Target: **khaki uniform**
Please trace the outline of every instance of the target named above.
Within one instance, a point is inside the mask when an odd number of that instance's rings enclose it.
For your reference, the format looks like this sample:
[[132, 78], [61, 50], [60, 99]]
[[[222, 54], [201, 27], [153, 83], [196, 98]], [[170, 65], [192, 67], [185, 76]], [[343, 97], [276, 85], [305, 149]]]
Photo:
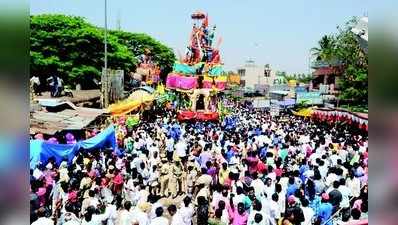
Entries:
[[187, 164], [187, 168], [190, 166], [192, 166], [194, 171], [197, 173], [199, 173], [201, 170], [199, 165], [198, 167], [198, 164], [192, 161], [188, 161]]
[[[169, 163], [165, 162], [161, 162], [163, 163], [160, 169], [160, 175], [159, 179], [160, 183], [160, 195], [168, 196], [168, 191], [170, 190], [168, 186], [169, 186], [170, 180], [170, 167]], [[166, 191], [167, 189], [167, 193]]]
[[178, 191], [181, 191], [182, 187], [182, 179], [183, 171], [181, 163], [176, 164], [175, 162], [171, 167], [172, 177], [171, 175], [171, 180], [169, 183], [169, 185], [170, 191], [173, 197], [177, 195]]
[[195, 183], [195, 179], [196, 181], [197, 174], [196, 170], [193, 170], [189, 172], [188, 171], [186, 185], [186, 189], [187, 193], [192, 194], [193, 194]]
[[187, 188], [187, 172], [184, 170], [183, 170], [181, 178], [181, 190], [179, 190], [183, 193], [187, 193], [188, 189]]

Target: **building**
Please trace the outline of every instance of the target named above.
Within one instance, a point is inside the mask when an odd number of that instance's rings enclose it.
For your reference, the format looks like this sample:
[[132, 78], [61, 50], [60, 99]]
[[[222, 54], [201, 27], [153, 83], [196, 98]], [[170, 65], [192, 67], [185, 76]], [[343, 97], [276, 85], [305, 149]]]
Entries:
[[338, 82], [344, 71], [344, 67], [342, 63], [337, 60], [333, 60], [335, 61], [326, 62], [322, 61], [315, 61], [311, 63], [311, 67], [313, 70], [314, 68], [312, 84], [311, 82], [312, 88], [310, 89], [321, 89], [321, 86], [327, 86], [327, 89], [332, 93], [336, 92], [339, 88], [338, 86]]
[[[339, 91], [338, 82], [340, 78], [344, 72], [344, 66], [342, 62], [336, 59], [337, 60], [331, 60], [327, 62], [314, 60], [311, 64], [311, 68], [314, 69], [313, 75], [314, 79], [313, 79], [311, 84], [313, 89], [326, 90], [326, 93], [335, 94]], [[357, 24], [350, 30], [357, 36], [359, 44], [363, 51], [367, 54], [368, 50], [368, 17], [363, 17], [357, 21]]]
[[241, 85], [245, 87], [246, 89], [250, 89], [264, 93], [268, 92], [270, 86], [272, 86], [275, 78], [275, 72], [271, 70], [270, 66], [267, 64], [263, 66], [256, 65], [254, 61], [252, 60], [247, 60], [244, 66], [239, 67], [237, 70], [239, 75], [241, 79]]
[[60, 99], [38, 99], [35, 107], [31, 107], [30, 116], [30, 134], [33, 135], [39, 133], [46, 135], [54, 135], [61, 132], [66, 131], [73, 132], [79, 132], [83, 130], [98, 120], [101, 120], [102, 115], [108, 113], [103, 109], [99, 109], [82, 107], [78, 107], [72, 103], [72, 102]]

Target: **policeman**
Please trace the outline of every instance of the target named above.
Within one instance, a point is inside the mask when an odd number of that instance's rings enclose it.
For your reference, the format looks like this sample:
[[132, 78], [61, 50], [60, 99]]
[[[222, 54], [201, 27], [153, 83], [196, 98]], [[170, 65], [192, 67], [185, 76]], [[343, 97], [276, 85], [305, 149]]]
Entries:
[[187, 167], [192, 166], [192, 167], [194, 171], [195, 169], [196, 173], [200, 172], [200, 164], [195, 160], [195, 156], [191, 156], [193, 155], [189, 156], [187, 164]]
[[[170, 192], [171, 192], [173, 198], [174, 198], [179, 194], [177, 193], [182, 191], [182, 180], [183, 170], [181, 162], [181, 159], [178, 157], [174, 157], [174, 163], [171, 167], [172, 177], [171, 181], [169, 183]], [[177, 191], [178, 188], [178, 192]]]
[[[165, 155], [161, 155], [163, 156], [161, 159], [162, 164], [160, 170], [160, 175], [159, 179], [160, 183], [160, 195], [168, 197], [168, 192], [171, 190], [168, 188], [170, 181], [170, 174], [169, 176], [170, 170], [170, 165]], [[166, 191], [167, 189], [167, 193]]]

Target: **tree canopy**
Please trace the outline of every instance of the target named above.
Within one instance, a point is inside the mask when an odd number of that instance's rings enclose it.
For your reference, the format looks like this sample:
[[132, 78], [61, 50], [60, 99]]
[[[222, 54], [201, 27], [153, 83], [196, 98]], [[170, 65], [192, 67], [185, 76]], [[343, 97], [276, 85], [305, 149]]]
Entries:
[[[73, 85], [79, 83], [85, 88], [90, 88], [95, 85], [93, 79], [100, 80], [100, 76], [104, 63], [104, 30], [89, 23], [82, 17], [48, 14], [31, 16], [30, 29], [31, 27], [30, 41], [31, 47], [30, 51], [31, 69], [31, 74], [37, 75], [44, 81], [46, 77], [55, 74], [64, 79], [65, 83]], [[138, 34], [120, 31], [110, 31], [107, 37], [108, 67], [112, 69], [121, 69], [125, 71], [125, 74], [135, 70], [138, 62], [136, 56], [143, 52], [143, 49], [148, 47], [153, 50], [154, 55], [161, 68], [171, 68], [175, 58], [172, 50], [149, 36], [144, 34]]]
[[351, 30], [356, 24], [358, 20], [357, 18], [353, 18], [342, 27], [338, 27], [338, 33], [335, 35], [325, 35], [319, 42], [319, 47], [313, 49], [317, 61], [322, 61], [327, 63], [334, 64], [337, 62], [344, 67], [344, 71], [340, 79], [338, 84], [341, 91], [339, 98], [349, 102], [352, 104], [357, 105], [367, 106], [368, 102], [368, 57], [362, 48], [357, 37]]

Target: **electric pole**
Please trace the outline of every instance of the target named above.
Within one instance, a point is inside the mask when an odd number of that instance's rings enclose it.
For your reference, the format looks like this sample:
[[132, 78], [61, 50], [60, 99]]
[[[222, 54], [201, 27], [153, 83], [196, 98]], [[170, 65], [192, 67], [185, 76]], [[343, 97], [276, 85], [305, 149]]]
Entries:
[[101, 101], [103, 108], [108, 107], [109, 103], [109, 92], [108, 88], [109, 84], [108, 83], [109, 79], [108, 78], [108, 74], [107, 69], [108, 71], [107, 60], [107, 0], [104, 0], [104, 4], [105, 8], [104, 17], [105, 21], [104, 26], [104, 68], [102, 76], [101, 85], [102, 83], [102, 103]]

